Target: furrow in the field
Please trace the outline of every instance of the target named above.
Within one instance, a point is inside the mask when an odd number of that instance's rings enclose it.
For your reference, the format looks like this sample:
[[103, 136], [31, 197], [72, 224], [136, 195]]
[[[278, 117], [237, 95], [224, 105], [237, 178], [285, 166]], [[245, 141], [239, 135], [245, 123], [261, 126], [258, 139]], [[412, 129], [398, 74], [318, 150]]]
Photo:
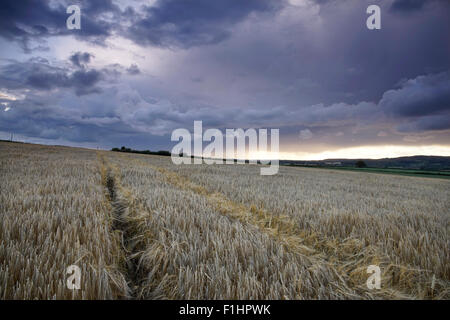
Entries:
[[120, 199], [117, 190], [117, 175], [111, 165], [106, 160], [104, 156], [98, 153], [98, 157], [100, 164], [100, 170], [103, 184], [106, 190], [106, 196], [111, 208], [111, 216], [112, 222], [110, 231], [113, 233], [118, 233], [121, 240], [121, 244], [124, 269], [125, 269], [124, 274], [127, 285], [126, 293], [123, 298], [128, 299], [132, 299], [134, 295], [133, 294], [136, 287], [135, 282], [135, 264], [128, 258], [129, 254], [129, 250], [128, 250], [130, 239], [127, 226], [128, 226], [125, 215], [127, 206], [126, 202]]

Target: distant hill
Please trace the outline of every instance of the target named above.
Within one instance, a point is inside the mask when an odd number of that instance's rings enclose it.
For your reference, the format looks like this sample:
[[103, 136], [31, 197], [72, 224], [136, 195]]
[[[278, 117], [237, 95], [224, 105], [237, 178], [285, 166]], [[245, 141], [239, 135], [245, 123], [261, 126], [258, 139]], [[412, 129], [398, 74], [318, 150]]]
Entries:
[[315, 166], [330, 167], [355, 167], [358, 161], [363, 161], [368, 168], [395, 169], [408, 169], [417, 170], [440, 171], [450, 171], [450, 157], [436, 156], [411, 156], [409, 157], [388, 158], [378, 159], [329, 159], [317, 161], [282, 160], [280, 162], [281, 165]]

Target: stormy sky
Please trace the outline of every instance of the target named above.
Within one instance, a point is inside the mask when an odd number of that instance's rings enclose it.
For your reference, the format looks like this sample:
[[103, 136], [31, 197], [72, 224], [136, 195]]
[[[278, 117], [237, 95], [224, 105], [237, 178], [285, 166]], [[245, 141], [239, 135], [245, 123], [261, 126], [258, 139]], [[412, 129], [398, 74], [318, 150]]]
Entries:
[[[450, 2], [444, 0], [170, 0], [3, 0], [0, 5], [0, 139], [9, 139], [12, 132], [18, 141], [106, 148], [125, 146], [137, 149], [170, 150], [174, 143], [169, 140], [175, 128], [193, 129], [193, 120], [202, 120], [204, 128], [280, 128], [280, 157], [286, 159], [306, 159], [371, 157], [376, 158], [420, 154], [450, 156]], [[367, 7], [373, 3], [381, 7], [381, 30], [370, 30], [366, 27]], [[67, 30], [67, 7], [74, 4], [81, 8], [81, 30]]]

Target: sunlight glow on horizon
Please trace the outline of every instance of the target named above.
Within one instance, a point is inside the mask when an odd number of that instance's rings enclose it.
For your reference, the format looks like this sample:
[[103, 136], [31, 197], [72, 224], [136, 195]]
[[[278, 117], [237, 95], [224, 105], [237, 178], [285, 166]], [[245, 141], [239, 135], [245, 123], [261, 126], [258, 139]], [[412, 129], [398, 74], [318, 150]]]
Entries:
[[[450, 146], [442, 145], [410, 146], [392, 145], [387, 145], [383, 146], [366, 146], [354, 147], [318, 152], [279, 152], [279, 160], [314, 160], [337, 159], [371, 159], [392, 158], [408, 156], [416, 156], [420, 155], [431, 156], [450, 156]], [[250, 157], [250, 159], [277, 159], [269, 152], [258, 152]]]

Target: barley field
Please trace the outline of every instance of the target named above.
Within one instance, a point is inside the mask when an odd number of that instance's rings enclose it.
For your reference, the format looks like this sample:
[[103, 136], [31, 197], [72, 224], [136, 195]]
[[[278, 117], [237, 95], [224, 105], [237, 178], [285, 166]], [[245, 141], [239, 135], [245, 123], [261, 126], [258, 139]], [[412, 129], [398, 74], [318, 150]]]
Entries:
[[[450, 180], [304, 168], [281, 167], [278, 176], [260, 176], [258, 165], [174, 165], [169, 157], [130, 154], [74, 148], [0, 142], [0, 299], [450, 299]], [[80, 290], [67, 289], [67, 268], [70, 264], [81, 268]], [[366, 282], [370, 275], [366, 270], [372, 264], [381, 269], [380, 289], [369, 289]]]

